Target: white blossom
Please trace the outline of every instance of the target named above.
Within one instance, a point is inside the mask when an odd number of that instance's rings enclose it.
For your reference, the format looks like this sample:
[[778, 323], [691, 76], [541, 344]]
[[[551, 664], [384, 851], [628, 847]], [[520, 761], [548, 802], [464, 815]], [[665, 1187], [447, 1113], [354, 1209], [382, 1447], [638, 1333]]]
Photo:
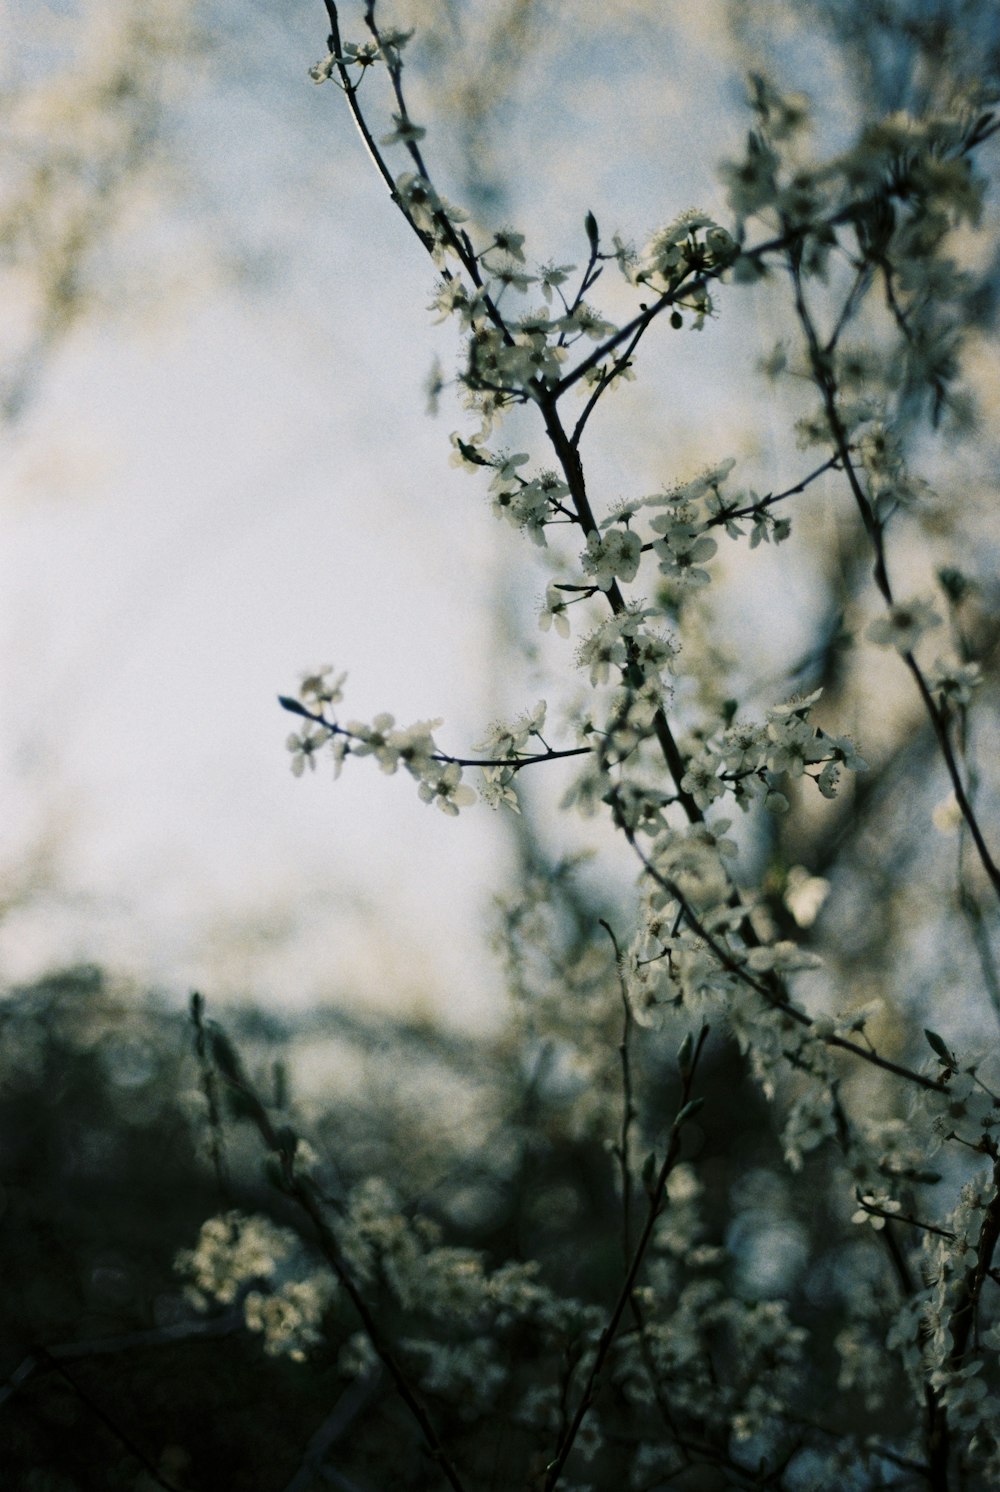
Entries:
[[533, 710], [525, 712], [512, 723], [497, 721], [492, 724], [484, 737], [473, 748], [493, 757], [512, 757], [523, 752], [531, 737], [539, 735], [544, 727], [547, 707], [545, 701], [539, 701]]
[[433, 763], [422, 769], [422, 780], [418, 789], [419, 795], [424, 802], [436, 804], [445, 814], [456, 815], [460, 808], [470, 806], [476, 802], [475, 790], [461, 782], [462, 768], [456, 763], [449, 763], [443, 766]]
[[305, 727], [302, 731], [290, 734], [286, 740], [286, 749], [292, 754], [291, 769], [294, 775], [298, 777], [302, 775], [306, 767], [314, 771], [316, 766], [316, 756], [331, 738], [332, 731], [316, 723]]
[[308, 1350], [322, 1340], [321, 1323], [335, 1289], [333, 1277], [325, 1273], [283, 1283], [273, 1294], [250, 1290], [244, 1301], [244, 1318], [249, 1329], [262, 1335], [265, 1352], [270, 1356], [286, 1355], [293, 1361], [304, 1361]]
[[231, 1304], [246, 1284], [270, 1279], [284, 1260], [296, 1250], [297, 1242], [291, 1231], [279, 1227], [263, 1216], [231, 1212], [208, 1219], [202, 1226], [197, 1243], [192, 1250], [183, 1250], [177, 1255], [175, 1268], [189, 1279], [186, 1294], [198, 1309], [205, 1310], [211, 1303]]
[[869, 641], [881, 646], [891, 647], [903, 654], [912, 652], [925, 632], [940, 624], [941, 620], [930, 601], [914, 598], [904, 603], [896, 603], [889, 608], [887, 614], [872, 621], [866, 630], [865, 636]]
[[564, 639], [570, 636], [570, 626], [567, 614], [567, 602], [555, 584], [550, 584], [547, 589], [544, 603], [539, 614], [539, 629], [546, 632], [554, 626], [556, 633]]
[[663, 515], [652, 520], [651, 527], [663, 536], [653, 546], [660, 560], [660, 571], [675, 583], [685, 587], [696, 588], [709, 585], [711, 574], [701, 566], [717, 552], [717, 542], [698, 525], [670, 515]]
[[601, 589], [607, 591], [617, 578], [627, 583], [634, 579], [638, 571], [642, 549], [641, 538], [635, 533], [625, 528], [611, 528], [602, 535], [595, 531], [588, 536], [587, 547], [581, 560], [584, 573], [592, 576]]

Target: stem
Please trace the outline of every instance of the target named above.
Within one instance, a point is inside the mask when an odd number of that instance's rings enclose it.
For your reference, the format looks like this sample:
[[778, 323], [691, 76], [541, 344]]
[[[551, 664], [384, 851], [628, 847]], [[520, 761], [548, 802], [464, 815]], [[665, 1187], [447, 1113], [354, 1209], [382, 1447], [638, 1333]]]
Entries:
[[[597, 524], [587, 493], [584, 474], [579, 452], [568, 436], [556, 408], [557, 393], [553, 390], [540, 404], [547, 434], [562, 468], [574, 507], [575, 520], [585, 536], [595, 531]], [[665, 760], [675, 784], [677, 798], [690, 822], [703, 822], [703, 815], [692, 795], [682, 789], [680, 784], [686, 770], [686, 764], [673, 736], [663, 708], [659, 706], [654, 717], [654, 729]], [[615, 580], [605, 594], [614, 614], [620, 615], [628, 608], [618, 584]]]
[[[704, 925], [676, 883], [658, 871], [639, 846], [632, 831], [619, 821], [619, 826], [650, 877], [678, 903], [689, 926], [705, 943], [721, 966], [760, 996], [774, 1008], [779, 1010], [804, 1029], [812, 1029], [814, 1022], [807, 1014], [792, 1004], [787, 994], [775, 980], [776, 988], [772, 988], [749, 973], [746, 967], [730, 954]], [[826, 1045], [850, 1052], [867, 1062], [930, 1091], [947, 1092], [945, 1083], [881, 1056], [872, 1049], [834, 1033], [819, 1038]]]
[[671, 1126], [666, 1153], [652, 1188], [646, 1219], [624, 1280], [606, 1325], [601, 1333], [594, 1359], [583, 1388], [577, 1409], [553, 1460], [546, 1469], [543, 1492], [552, 1492], [559, 1480], [580, 1428], [596, 1395], [600, 1375], [618, 1330], [622, 1316], [630, 1299], [650, 1241], [655, 1223], [667, 1199], [665, 1189], [667, 1181], [679, 1158], [682, 1126], [678, 1121], [690, 1100], [699, 1059], [710, 1029], [704, 1025], [699, 1035], [689, 1069], [683, 1076], [681, 1096], [677, 1114]]
[[[820, 392], [827, 422], [837, 453], [839, 465], [844, 472], [875, 555], [874, 580], [886, 604], [892, 608], [894, 599], [887, 569], [882, 526], [876, 519], [852, 461], [848, 437], [836, 405], [836, 383], [829, 354], [820, 344], [814, 322], [805, 299], [798, 258], [792, 253], [789, 258], [797, 314], [806, 338], [814, 380]], [[935, 702], [925, 677], [911, 652], [906, 652], [903, 659], [916, 684], [942, 754], [958, 806], [968, 827], [981, 862], [996, 894], [1000, 899], [1000, 871], [987, 846], [974, 809], [966, 793], [941, 710]]]
[[[976, 1313], [983, 1286], [991, 1271], [993, 1258], [1000, 1238], [1000, 1190], [988, 1206], [979, 1237], [976, 1262], [966, 1275], [960, 1299], [952, 1315], [952, 1337], [954, 1345], [948, 1361], [950, 1367], [959, 1368], [966, 1354], [975, 1323]], [[993, 1184], [1000, 1189], [1000, 1161], [994, 1160]]]
[[[346, 63], [339, 59], [336, 65], [342, 88], [367, 153], [387, 187], [392, 199], [428, 254], [434, 256], [435, 238], [416, 224], [399, 197], [394, 178], [371, 133], [357, 100], [357, 86], [348, 73]], [[477, 289], [483, 291], [483, 282], [472, 249], [445, 216], [438, 214], [438, 223], [449, 246], [454, 252]], [[330, 39], [333, 51], [338, 59], [343, 57], [336, 0], [324, 0], [330, 24]], [[483, 304], [492, 323], [509, 345], [514, 341], [493, 299], [484, 293]], [[397, 68], [389, 68], [392, 84], [403, 115], [408, 118]], [[413, 142], [409, 142], [410, 150], [421, 176], [430, 184], [430, 179], [421, 154]], [[374, 6], [369, 4], [366, 13], [366, 23], [381, 46], [381, 40], [374, 23]], [[439, 270], [445, 280], [450, 282], [454, 276], [446, 266]]]
[[137, 1443], [118, 1423], [75, 1379], [62, 1364], [43, 1348], [35, 1350], [39, 1361], [64, 1380], [71, 1390], [96, 1419], [100, 1421], [115, 1439], [140, 1463], [146, 1474], [165, 1492], [184, 1492], [178, 1484], [164, 1476]]
[[599, 400], [614, 379], [629, 363], [633, 354], [649, 324], [647, 321], [638, 329], [620, 357], [616, 358], [610, 369], [603, 375], [588, 398], [583, 410], [574, 427], [571, 439], [572, 446], [577, 447], [590, 417]]
[[[429, 760], [443, 764], [474, 768], [508, 767], [515, 771], [543, 762], [594, 754], [594, 747], [578, 747], [562, 749], [547, 748], [544, 752], [513, 757], [479, 758], [464, 758], [441, 752], [431, 753]], [[330, 737], [340, 736], [365, 742], [366, 738], [328, 719], [322, 714], [310, 710], [299, 702], [289, 697], [279, 696], [279, 704], [290, 713], [300, 716], [320, 726], [329, 732]]]
[[225, 1151], [225, 1145], [216, 1071], [210, 1059], [207, 1034], [204, 1023], [204, 998], [196, 992], [191, 995], [190, 1005], [191, 1017], [195, 1030], [195, 1049], [200, 1069], [202, 1089], [207, 1103], [210, 1155], [220, 1193], [227, 1209], [232, 1208], [232, 1191]]
[[236, 1052], [220, 1030], [213, 1025], [212, 1055], [221, 1078], [241, 1096], [247, 1113], [265, 1145], [278, 1162], [283, 1190], [293, 1199], [312, 1223], [319, 1249], [354, 1306], [373, 1349], [387, 1371], [397, 1392], [421, 1431], [429, 1451], [453, 1492], [465, 1492], [464, 1484], [437, 1434], [428, 1412], [416, 1395], [342, 1258], [337, 1240], [311, 1187], [295, 1169], [295, 1138], [286, 1131], [279, 1135], [275, 1130], [259, 1097], [247, 1078]]
[[929, 717], [950, 778], [957, 803], [976, 847], [981, 862], [999, 899], [1000, 897], [1000, 871], [986, 844], [974, 809], [966, 793], [951, 744], [944, 715], [934, 700], [924, 675], [912, 653], [905, 653], [904, 660], [914, 679]]
[[796, 484], [776, 494], [771, 494], [755, 503], [743, 507], [724, 510], [710, 517], [704, 527], [709, 528], [722, 525], [733, 520], [752, 517], [792, 496], [802, 493], [815, 481], [827, 471], [839, 469], [840, 461], [839, 455], [834, 455], [815, 468]]
[[623, 1013], [623, 1026], [619, 1049], [622, 1072], [622, 1121], [617, 1151], [622, 1181], [622, 1220], [623, 1252], [627, 1263], [632, 1251], [631, 1234], [631, 1167], [630, 1140], [631, 1128], [636, 1116], [636, 1111], [633, 1094], [629, 1045], [634, 1023], [622, 972], [622, 956], [617, 939], [609, 923], [601, 917], [599, 924], [607, 933], [614, 948]]

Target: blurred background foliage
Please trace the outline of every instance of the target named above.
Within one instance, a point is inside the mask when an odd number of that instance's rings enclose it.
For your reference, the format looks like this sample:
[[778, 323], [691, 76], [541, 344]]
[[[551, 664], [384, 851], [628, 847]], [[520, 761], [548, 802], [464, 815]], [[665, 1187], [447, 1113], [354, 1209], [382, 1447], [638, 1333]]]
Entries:
[[[227, 1119], [231, 1197], [221, 1197], [197, 1122], [199, 1073], [177, 986], [151, 994], [110, 963], [8, 983], [0, 1011], [0, 1354], [0, 1433], [8, 1485], [36, 1492], [107, 1488], [383, 1489], [435, 1485], [409, 1425], [384, 1381], [353, 1388], [338, 1366], [347, 1318], [304, 1366], [273, 1360], [227, 1317], [206, 1325], [185, 1303], [171, 1264], [207, 1215], [230, 1202], [286, 1220], [246, 1120]], [[364, 181], [343, 118], [317, 129], [314, 95], [290, 86], [324, 47], [322, 6], [222, 8], [207, 0], [6, 6], [11, 36], [0, 79], [0, 285], [5, 302], [0, 395], [15, 475], [25, 428], [45, 444], [48, 385], [84, 328], [155, 320], [224, 293], [287, 307], [289, 252], [298, 253], [299, 326], [319, 295], [334, 319], [348, 314], [351, 277], [324, 261], [327, 213], [357, 214], [356, 233], [386, 205]], [[602, 1300], [620, 1278], [619, 1209], [607, 1145], [620, 1119], [622, 1014], [604, 919], [627, 935], [620, 897], [629, 876], [566, 863], [551, 806], [537, 788], [492, 852], [508, 887], [494, 916], [507, 1005], [480, 1030], [367, 1004], [333, 972], [328, 1000], [306, 1009], [261, 1008], [247, 959], [223, 1019], [265, 1098], [310, 1136], [340, 1189], [367, 1175], [391, 1176], [407, 1205], [437, 1219], [448, 1237], [502, 1258], [534, 1258], [572, 1292]], [[865, 119], [951, 102], [974, 77], [1000, 79], [999, 13], [972, 0], [773, 0], [665, 8], [649, 0], [575, 4], [570, 33], [563, 6], [538, 0], [406, 0], [395, 17], [415, 28], [412, 109], [430, 127], [448, 192], [484, 221], [545, 219], [566, 203], [611, 212], [636, 195], [651, 216], [664, 181], [648, 180], [649, 153], [663, 129], [663, 178], [708, 179], [696, 80], [704, 56], [716, 58], [712, 85], [734, 110], [745, 70], [760, 66], [815, 97], [819, 138], [845, 144]], [[801, 593], [773, 600], [779, 570], [729, 562], [706, 657], [741, 705], [823, 686], [823, 715], [854, 726], [871, 770], [838, 803], [803, 804], [740, 842], [744, 880], [762, 884], [773, 924], [823, 955], [827, 971], [811, 990], [815, 1007], [883, 998], [885, 1014], [870, 1028], [881, 1050], [913, 1061], [906, 1033], [947, 1016], [950, 1041], [995, 1046], [1000, 990], [983, 885], [961, 839], [928, 828], [945, 791], [930, 728], [890, 667], [851, 643], [868, 600], [870, 562], [853, 516], [810, 498], [780, 567], [805, 575]], [[961, 375], [976, 404], [910, 453], [940, 494], [897, 535], [896, 563], [917, 587], [933, 576], [956, 651], [980, 662], [986, 680], [964, 747], [985, 822], [995, 821], [1000, 599], [996, 505], [1000, 261], [986, 232], [954, 246], [968, 277]], [[807, 1325], [844, 1313], [849, 1279], [885, 1288], [883, 1253], [825, 1208], [821, 1182], [789, 1186], [766, 1109], [732, 1051], [713, 1046], [705, 1079], [712, 1103], [685, 1140], [706, 1186], [706, 1242], [729, 1247], [731, 1271], [748, 1293], [788, 1300]], [[700, 394], [664, 416], [669, 445], [687, 460], [719, 455], [715, 427], [771, 488], [801, 469], [787, 432], [802, 410], [793, 393], [751, 395], [745, 381], [769, 331], [786, 321], [779, 286], [761, 286], [752, 309], [725, 296], [730, 341], [699, 364]], [[610, 492], [663, 471], [663, 386], [684, 354], [657, 353], [615, 439], [600, 425], [597, 468]], [[3, 911], [14, 920], [31, 903], [46, 909], [59, 879], [61, 816], [32, 815], [5, 867]], [[492, 635], [506, 662], [495, 705], [544, 676], [546, 657], [517, 621], [525, 585], [506, 578]], [[668, 1122], [678, 1027], [648, 1045], [643, 1093], [664, 1093], [638, 1120], [649, 1144]], [[520, 1455], [515, 1425], [485, 1445], [476, 1422], [444, 1425], [454, 1444], [494, 1462], [494, 1486]], [[522, 923], [544, 916], [555, 956], [540, 963]], [[634, 106], [631, 149], [599, 132]], [[843, 1417], [864, 1423], [864, 1403], [845, 1394]], [[267, 217], [245, 211], [248, 197], [268, 192]], [[801, 892], [826, 882], [821, 907]], [[709, 1470], [689, 1487], [724, 1485]], [[362, 335], [380, 337], [375, 306]]]
[[[33, 1489], [210, 1488], [222, 1479], [246, 1489], [421, 1488], [439, 1484], [419, 1437], [384, 1375], [352, 1376], [342, 1356], [358, 1326], [344, 1301], [327, 1316], [322, 1342], [302, 1365], [266, 1355], [235, 1309], [200, 1317], [185, 1299], [172, 1263], [209, 1215], [232, 1206], [301, 1227], [287, 1200], [266, 1179], [257, 1134], [237, 1108], [225, 1117], [226, 1186], [220, 1191], [197, 1123], [199, 1075], [181, 1018], [131, 991], [111, 991], [94, 969], [79, 969], [8, 995], [3, 1015], [4, 1088], [0, 1111], [4, 1188], [0, 1256], [9, 1288], [0, 1309], [3, 1437], [8, 1484]], [[327, 1191], [336, 1201], [367, 1176], [389, 1177], [405, 1212], [437, 1223], [445, 1241], [484, 1250], [491, 1260], [533, 1259], [562, 1293], [598, 1303], [614, 1296], [622, 1271], [621, 1205], [607, 1141], [620, 1121], [620, 1007], [605, 998], [614, 971], [568, 933], [557, 999], [553, 976], [521, 976], [512, 1026], [493, 1043], [399, 1020], [364, 1021], [330, 1010], [287, 1022], [246, 1009], [226, 1021], [275, 1123], [290, 1119], [318, 1150]], [[715, 1049], [704, 1075], [711, 1116], [687, 1127], [684, 1150], [705, 1188], [704, 1245], [731, 1249], [731, 1284], [753, 1298], [791, 1298], [798, 1318], [815, 1328], [840, 1317], [861, 1269], [874, 1288], [889, 1288], [883, 1252], [826, 1211], [816, 1179], [792, 1191], [764, 1107], [733, 1049]], [[445, 1443], [483, 1485], [518, 1477], [537, 1438], [509, 1416], [430, 1394]], [[673, 1032], [669, 1039], [645, 1045], [635, 1088], [663, 1098], [640, 1114], [641, 1143], [662, 1140], [676, 1086]], [[573, 1350], [573, 1336], [540, 1345], [524, 1327], [507, 1349], [522, 1373], [557, 1382]], [[335, 1046], [338, 1078], [298, 1098], [284, 1071], [302, 1056], [307, 1071], [325, 1045]], [[418, 1329], [419, 1307], [404, 1315], [384, 1287], [371, 1292], [381, 1326], [391, 1337]], [[582, 1024], [604, 1037], [608, 1061], [588, 1070], [576, 1060]], [[836, 1420], [857, 1430], [865, 1412], [848, 1394]], [[557, 911], [567, 931], [584, 908], [557, 892]], [[721, 1487], [717, 1470], [689, 1475], [688, 1487]], [[624, 1476], [638, 1444], [624, 1437], [616, 1452]], [[888, 1437], [894, 1428], [883, 1413], [869, 1425]]]

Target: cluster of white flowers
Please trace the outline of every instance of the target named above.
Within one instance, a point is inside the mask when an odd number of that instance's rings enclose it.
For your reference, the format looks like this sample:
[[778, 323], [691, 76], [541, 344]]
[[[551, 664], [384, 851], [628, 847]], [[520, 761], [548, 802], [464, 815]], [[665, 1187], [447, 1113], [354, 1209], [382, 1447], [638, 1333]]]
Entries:
[[[648, 1409], [656, 1406], [644, 1353], [652, 1360], [657, 1380], [669, 1384], [672, 1409], [739, 1444], [761, 1434], [782, 1418], [802, 1362], [806, 1332], [789, 1321], [783, 1302], [744, 1302], [726, 1294], [718, 1278], [705, 1274], [689, 1279], [677, 1292], [658, 1292], [656, 1320], [648, 1320], [642, 1341], [637, 1334], [621, 1339], [616, 1352], [615, 1382], [627, 1399]], [[713, 1353], [710, 1344], [721, 1339], [726, 1343], [724, 1359]]]
[[499, 764], [482, 767], [483, 784], [482, 798], [493, 807], [507, 806], [515, 812], [521, 812], [513, 783], [517, 769], [517, 762], [525, 758], [525, 749], [534, 737], [544, 749], [545, 743], [542, 734], [547, 710], [546, 701], [539, 701], [532, 711], [523, 713], [514, 723], [494, 722], [484, 737], [474, 748], [492, 758], [509, 758], [510, 765]]
[[582, 639], [577, 649], [576, 660], [578, 666], [588, 671], [592, 687], [610, 682], [612, 667], [623, 676], [635, 669], [643, 679], [650, 678], [659, 686], [663, 672], [670, 668], [675, 649], [669, 639], [648, 629], [645, 624], [656, 612], [637, 603], [630, 603], [621, 610], [600, 622]]
[[248, 1216], [234, 1211], [208, 1220], [203, 1224], [195, 1249], [182, 1251], [177, 1257], [176, 1268], [188, 1278], [187, 1296], [198, 1309], [205, 1309], [211, 1303], [232, 1304], [249, 1282], [271, 1278], [281, 1263], [298, 1247], [295, 1235], [259, 1215]]
[[493, 513], [526, 534], [538, 545], [546, 545], [545, 527], [560, 514], [562, 502], [569, 492], [568, 486], [553, 471], [544, 471], [531, 480], [523, 480], [516, 472], [516, 467], [529, 458], [525, 455], [502, 456], [497, 459], [495, 475], [490, 485], [491, 503]]
[[261, 1334], [265, 1352], [270, 1356], [287, 1356], [293, 1361], [304, 1361], [308, 1350], [322, 1340], [322, 1322], [336, 1289], [333, 1277], [327, 1272], [317, 1272], [306, 1278], [286, 1281], [270, 1294], [252, 1290], [247, 1293], [244, 1303], [244, 1318], [249, 1330]]
[[406, 727], [397, 726], [393, 714], [381, 713], [370, 723], [350, 721], [343, 726], [323, 712], [327, 706], [342, 700], [343, 674], [334, 679], [332, 665], [305, 676], [297, 700], [282, 699], [283, 707], [308, 719], [309, 723], [287, 738], [286, 747], [292, 755], [292, 772], [299, 777], [307, 764], [314, 771], [319, 752], [329, 746], [335, 775], [339, 774], [346, 756], [374, 757], [383, 772], [392, 776], [402, 765], [418, 783], [418, 794], [426, 803], [434, 803], [450, 816], [476, 801], [476, 792], [462, 781], [462, 766], [441, 752], [432, 733], [443, 723], [440, 719], [416, 722]]
[[175, 1266], [188, 1281], [185, 1292], [193, 1305], [202, 1312], [215, 1304], [230, 1305], [241, 1299], [247, 1329], [262, 1335], [266, 1354], [303, 1361], [309, 1348], [321, 1340], [321, 1323], [337, 1289], [333, 1276], [323, 1269], [302, 1273], [302, 1247], [296, 1234], [261, 1215], [248, 1215], [233, 1211], [205, 1221], [194, 1249], [179, 1252]]
[[689, 755], [687, 771], [679, 784], [703, 809], [729, 792], [744, 811], [758, 797], [771, 812], [787, 812], [790, 799], [781, 789], [785, 779], [812, 778], [825, 798], [835, 797], [842, 770], [858, 772], [867, 768], [849, 737], [829, 735], [811, 722], [808, 715], [822, 692], [818, 689], [805, 698], [792, 700], [770, 708], [762, 725], [738, 721], [698, 745]]
[[[666, 283], [684, 278], [692, 269], [700, 271], [709, 266], [719, 269], [728, 267], [738, 256], [739, 250], [733, 237], [709, 216], [697, 209], [688, 209], [655, 234], [643, 254], [649, 265], [648, 271], [640, 271], [637, 277], [640, 281], [657, 276]], [[699, 243], [699, 233], [704, 241]]]

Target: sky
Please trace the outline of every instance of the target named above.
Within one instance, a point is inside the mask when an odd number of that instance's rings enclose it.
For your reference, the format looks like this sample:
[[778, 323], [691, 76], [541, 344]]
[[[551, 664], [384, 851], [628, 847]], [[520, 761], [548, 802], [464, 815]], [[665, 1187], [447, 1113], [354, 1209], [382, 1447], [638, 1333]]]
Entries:
[[[368, 761], [294, 780], [283, 743], [293, 725], [275, 701], [324, 662], [350, 671], [344, 717], [445, 718], [438, 738], [462, 753], [494, 717], [534, 705], [555, 655], [535, 634], [535, 602], [546, 576], [525, 544], [491, 517], [483, 487], [447, 463], [454, 408], [428, 418], [423, 387], [434, 354], [455, 361], [449, 330], [430, 325], [434, 273], [367, 164], [338, 92], [310, 84], [306, 69], [323, 53], [322, 15], [296, 5], [280, 23], [262, 9], [237, 30], [202, 16], [207, 44], [166, 104], [155, 162], [97, 272], [98, 306], [55, 346], [31, 405], [0, 445], [0, 484], [6, 536], [0, 561], [0, 805], [6, 840], [0, 865], [12, 904], [0, 927], [0, 980], [22, 982], [66, 962], [89, 961], [181, 1000], [195, 986], [221, 1001], [250, 998], [295, 1008], [337, 998], [488, 1023], [499, 1007], [499, 976], [486, 946], [490, 901], [514, 863], [504, 824], [482, 805], [453, 820], [420, 803], [410, 779], [384, 779]], [[569, 36], [550, 26], [507, 78], [483, 74], [498, 102], [486, 128], [504, 219], [526, 233], [534, 261], [582, 259], [584, 213], [638, 241], [692, 204], [727, 217], [714, 166], [742, 142], [741, 55], [727, 34], [723, 5], [671, 7], [632, 5]], [[764, 462], [782, 439], [774, 406], [749, 402], [747, 379], [774, 336], [765, 305], [740, 304], [701, 334], [650, 348], [646, 378], [594, 422], [591, 478], [610, 499], [693, 472], [730, 454]], [[429, 123], [428, 152], [457, 201], [467, 163], [448, 112], [456, 78], [414, 65], [413, 114]], [[75, 7], [31, 8], [29, 85], [49, 26], [64, 46]], [[795, 641], [791, 621], [762, 642], [761, 667], [778, 666]], [[512, 656], [504, 645], [502, 615], [514, 613], [536, 656]], [[829, 80], [830, 56], [811, 42], [799, 66]], [[626, 286], [609, 285], [607, 306], [626, 310]], [[810, 607], [807, 573], [787, 615]], [[563, 783], [541, 805], [551, 820]]]
[[[463, 750], [500, 708], [527, 706], [497, 674], [497, 606], [517, 588], [518, 541], [491, 520], [483, 495], [447, 464], [449, 416], [428, 420], [422, 388], [434, 352], [451, 350], [426, 313], [434, 275], [365, 162], [338, 95], [307, 81], [322, 29], [261, 31], [271, 56], [208, 57], [206, 78], [173, 108], [161, 146], [179, 186], [152, 197], [127, 241], [133, 307], [85, 320], [49, 360], [39, 394], [4, 451], [3, 784], [10, 875], [49, 853], [52, 875], [0, 927], [0, 974], [16, 982], [64, 961], [90, 960], [172, 991], [207, 983], [220, 998], [248, 995], [293, 1003], [384, 984], [383, 999], [489, 1005], [497, 980], [482, 944], [491, 895], [511, 858], [502, 825], [482, 806], [455, 823], [419, 802], [409, 780], [383, 781], [370, 763], [350, 763], [341, 781], [292, 779], [283, 743], [293, 723], [274, 700], [322, 661], [350, 670], [346, 714], [363, 719], [388, 708], [402, 721], [444, 715], [443, 739]], [[616, 94], [603, 59], [591, 56], [585, 109], [547, 56], [523, 86], [552, 88], [549, 104], [519, 118], [498, 153], [534, 224], [550, 232], [537, 257], [567, 251], [592, 200], [572, 191], [575, 173], [551, 169], [570, 140], [596, 160]], [[605, 161], [592, 184], [616, 211], [640, 179], [636, 162]], [[190, 253], [203, 284], [180, 285], [173, 253]], [[678, 98], [643, 102], [646, 133]], [[544, 182], [525, 181], [527, 161], [548, 152]], [[155, 270], [169, 280], [160, 302]]]

